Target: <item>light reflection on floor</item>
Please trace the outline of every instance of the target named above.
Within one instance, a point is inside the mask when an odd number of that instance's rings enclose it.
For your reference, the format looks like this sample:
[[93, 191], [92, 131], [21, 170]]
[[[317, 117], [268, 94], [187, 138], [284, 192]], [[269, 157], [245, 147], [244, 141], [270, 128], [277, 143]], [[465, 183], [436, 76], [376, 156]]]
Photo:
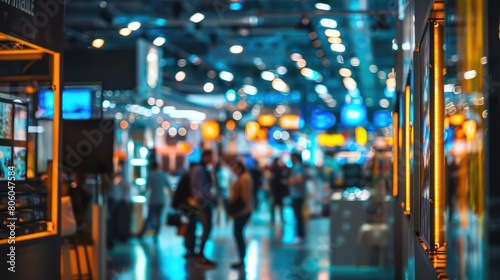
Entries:
[[[110, 260], [108, 264], [108, 279], [117, 280], [161, 280], [165, 279], [172, 280], [269, 280], [273, 279], [286, 280], [312, 280], [343, 279], [332, 276], [332, 269], [329, 264], [330, 255], [329, 246], [329, 223], [326, 218], [310, 220], [308, 224], [308, 236], [306, 242], [301, 246], [288, 244], [296, 237], [292, 209], [285, 211], [285, 223], [283, 227], [279, 221], [274, 227], [269, 225], [269, 211], [264, 209], [254, 214], [245, 234], [247, 238], [247, 252], [246, 267], [245, 271], [231, 270], [230, 264], [238, 261], [235, 243], [232, 234], [232, 223], [214, 227], [211, 240], [206, 246], [205, 253], [209, 258], [219, 263], [215, 269], [206, 269], [193, 262], [184, 260], [183, 239], [176, 235], [174, 227], [163, 227], [160, 238], [156, 243], [152, 237], [146, 237], [142, 240], [132, 239], [125, 244], [118, 244], [109, 254]], [[371, 279], [367, 276], [359, 279]]]

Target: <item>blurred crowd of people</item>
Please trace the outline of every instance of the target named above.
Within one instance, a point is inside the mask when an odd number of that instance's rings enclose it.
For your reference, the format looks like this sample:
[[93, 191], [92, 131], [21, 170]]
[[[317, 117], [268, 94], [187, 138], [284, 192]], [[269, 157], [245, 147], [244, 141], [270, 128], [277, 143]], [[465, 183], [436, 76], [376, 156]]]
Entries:
[[[295, 233], [292, 244], [301, 244], [306, 236], [305, 224], [308, 217], [315, 215], [323, 216], [327, 214], [331, 191], [343, 187], [342, 183], [345, 178], [342, 168], [334, 158], [336, 153], [327, 154], [328, 159], [322, 167], [310, 166], [302, 162], [301, 153], [292, 153], [287, 157], [276, 157], [260, 162], [253, 158], [238, 156], [227, 157], [215, 154], [210, 150], [204, 150], [198, 163], [190, 163], [189, 168], [181, 174], [177, 184], [173, 184], [158, 162], [153, 150], [148, 161], [148, 171], [144, 193], [147, 199], [148, 213], [137, 237], [142, 238], [152, 230], [154, 238], [158, 239], [163, 219], [163, 214], [167, 211], [167, 224], [177, 226], [179, 235], [184, 236], [185, 258], [208, 267], [216, 267], [216, 263], [205, 256], [205, 247], [209, 239], [214, 225], [225, 224], [232, 220], [234, 240], [237, 245], [239, 260], [231, 266], [237, 268], [243, 268], [246, 251], [244, 231], [254, 211], [269, 211], [269, 224], [274, 227], [287, 224], [284, 213], [285, 207], [290, 207], [293, 212]], [[111, 176], [107, 193], [108, 225], [108, 248], [112, 248], [114, 239], [126, 240], [133, 235], [130, 231], [131, 209], [131, 184], [127, 181], [125, 161], [119, 161], [115, 175]], [[379, 206], [390, 189], [389, 185], [392, 160], [389, 147], [385, 141], [376, 141], [372, 150], [372, 158], [365, 162], [361, 176], [366, 178], [367, 185], [371, 190], [373, 207], [368, 209], [376, 221], [383, 221], [384, 214]], [[82, 224], [83, 207], [89, 204], [90, 196], [79, 187], [83, 179], [76, 175], [69, 190], [74, 200], [74, 208], [78, 222]], [[197, 224], [202, 226], [201, 236], [197, 237]]]

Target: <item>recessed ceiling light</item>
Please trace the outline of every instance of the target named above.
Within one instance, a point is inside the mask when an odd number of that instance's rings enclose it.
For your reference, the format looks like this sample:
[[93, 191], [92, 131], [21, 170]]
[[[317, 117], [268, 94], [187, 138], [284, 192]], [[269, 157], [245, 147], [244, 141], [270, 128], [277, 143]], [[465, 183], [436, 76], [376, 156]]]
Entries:
[[373, 64], [369, 66], [369, 68], [370, 72], [375, 73], [373, 74], [377, 73], [378, 69], [379, 68], [375, 65]]
[[287, 72], [287, 68], [283, 66], [279, 66], [277, 69], [277, 73], [281, 75], [285, 75]]
[[185, 67], [187, 65], [187, 61], [184, 59], [179, 59], [177, 63], [178, 66], [181, 67]]
[[230, 47], [230, 52], [234, 54], [239, 54], [243, 52], [243, 46], [239, 45], [234, 45]]
[[263, 71], [261, 74], [261, 78], [264, 80], [268, 81], [272, 81], [275, 77], [275, 74], [269, 71]]
[[167, 40], [163, 37], [156, 37], [158, 38], [154, 39], [153, 43], [155, 46], [159, 46], [159, 47], [163, 45], [166, 41]]
[[175, 76], [176, 81], [180, 82], [184, 80], [186, 77], [186, 73], [183, 71], [179, 71]]
[[315, 91], [320, 95], [325, 95], [329, 92], [328, 91], [327, 87], [321, 84], [319, 84], [315, 86]]
[[272, 87], [276, 90], [280, 92], [288, 92], [289, 90], [289, 88], [287, 84], [282, 80], [278, 78], [275, 78], [272, 83]]
[[331, 6], [325, 3], [316, 3], [315, 5], [316, 9], [328, 11], [331, 10]]
[[349, 69], [345, 68], [341, 68], [339, 71], [339, 74], [343, 77], [350, 77], [352, 75], [352, 71]]
[[219, 74], [219, 76], [222, 80], [230, 82], [231, 81], [234, 79], [234, 75], [232, 73], [225, 71], [221, 71]]
[[129, 36], [132, 32], [132, 30], [128, 28], [122, 28], [119, 30], [119, 34], [126, 37], [127, 36]]
[[205, 17], [203, 14], [199, 13], [196, 13], [190, 17], [190, 21], [195, 22], [193, 23], [198, 23], [202, 21]]
[[133, 31], [135, 31], [139, 29], [141, 27], [141, 23], [136, 21], [132, 22], [128, 24], [128, 28]]
[[324, 18], [320, 20], [320, 24], [324, 27], [329, 28], [336, 28], [337, 26], [337, 22], [335, 20], [327, 18]]
[[340, 31], [339, 31], [335, 29], [326, 29], [325, 31], [325, 35], [328, 37], [340, 37], [341, 35]]
[[104, 45], [105, 41], [103, 39], [97, 38], [96, 40], [95, 38], [92, 42], [92, 46], [95, 48], [100, 48]]
[[254, 95], [258, 93], [258, 89], [254, 86], [250, 85], [244, 85], [243, 88], [242, 88], [245, 93], [249, 95]]
[[214, 89], [214, 84], [212, 83], [208, 82], [204, 85], [203, 90], [208, 93], [213, 91]]
[[293, 53], [292, 55], [291, 53], [291, 58], [292, 60], [297, 62], [298, 61], [301, 59], [302, 59], [302, 55], [298, 53]]
[[356, 57], [352, 57], [354, 58], [351, 58], [350, 62], [352, 66], [356, 67], [360, 65], [360, 60]]
[[211, 70], [207, 72], [207, 77], [211, 79], [214, 79], [215, 78], [217, 74], [216, 71], [212, 70]]
[[346, 49], [344, 45], [342, 44], [332, 44], [331, 46], [331, 50], [337, 52], [344, 52]]
[[390, 106], [390, 102], [386, 99], [381, 99], [379, 102], [380, 107], [384, 108], [388, 108]]
[[332, 44], [340, 44], [342, 43], [342, 39], [337, 37], [329, 37], [328, 40], [329, 43]]

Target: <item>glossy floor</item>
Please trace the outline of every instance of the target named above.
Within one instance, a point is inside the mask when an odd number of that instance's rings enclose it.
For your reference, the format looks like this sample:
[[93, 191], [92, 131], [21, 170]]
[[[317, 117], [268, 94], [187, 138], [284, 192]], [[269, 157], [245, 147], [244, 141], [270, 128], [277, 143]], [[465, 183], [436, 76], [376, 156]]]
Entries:
[[217, 262], [218, 266], [209, 270], [192, 261], [186, 261], [183, 257], [185, 252], [182, 243], [184, 239], [176, 235], [174, 227], [163, 227], [160, 236], [156, 242], [151, 236], [139, 240], [134, 238], [125, 243], [117, 243], [114, 249], [109, 252], [108, 271], [108, 279], [118, 280], [127, 279], [141, 280], [146, 279], [170, 279], [175, 280], [194, 279], [198, 280], [211, 279], [215, 280], [258, 279], [300, 280], [317, 279], [321, 280], [334, 279], [391, 279], [390, 269], [383, 270], [376, 267], [336, 267], [330, 265], [331, 254], [335, 254], [335, 249], [330, 244], [329, 234], [330, 230], [329, 220], [325, 218], [310, 219], [308, 223], [308, 234], [304, 243], [300, 245], [292, 245], [295, 235], [293, 216], [290, 208], [286, 208], [284, 227], [279, 222], [274, 226], [270, 226], [267, 212], [264, 206], [263, 210], [254, 214], [246, 230], [247, 249], [246, 268], [241, 270], [230, 269], [230, 264], [237, 261], [236, 247], [232, 235], [232, 222], [219, 224], [213, 229], [211, 238], [205, 250], [207, 257]]

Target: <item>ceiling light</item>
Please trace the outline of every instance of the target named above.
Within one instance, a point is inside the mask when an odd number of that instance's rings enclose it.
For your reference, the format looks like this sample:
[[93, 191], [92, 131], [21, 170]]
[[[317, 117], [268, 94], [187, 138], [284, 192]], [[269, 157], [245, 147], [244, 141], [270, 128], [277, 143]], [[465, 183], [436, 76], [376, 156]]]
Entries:
[[315, 86], [315, 91], [320, 95], [326, 95], [328, 92], [328, 90], [326, 86], [324, 85], [319, 84]]
[[132, 30], [128, 28], [122, 28], [119, 30], [119, 34], [126, 37], [127, 36], [129, 36], [132, 32]]
[[352, 57], [354, 58], [351, 58], [350, 62], [352, 66], [356, 67], [360, 65], [360, 60], [356, 57]]
[[264, 71], [261, 73], [261, 77], [263, 80], [270, 81], [274, 80], [275, 76], [275, 74], [269, 71]]
[[214, 89], [214, 84], [210, 82], [208, 82], [204, 85], [203, 90], [208, 93], [213, 91]]
[[342, 39], [337, 37], [329, 37], [328, 40], [329, 43], [332, 44], [340, 44], [342, 43]]
[[272, 83], [272, 87], [276, 90], [282, 92], [288, 92], [289, 90], [289, 88], [287, 84], [282, 80], [278, 78], [275, 78]]
[[221, 71], [219, 74], [220, 79], [224, 80], [225, 81], [229, 81], [227, 82], [233, 81], [234, 77], [235, 76], [231, 73], [226, 71]]
[[339, 31], [335, 29], [326, 29], [325, 31], [325, 35], [328, 37], [340, 37], [341, 35], [340, 31]]
[[233, 118], [236, 120], [240, 120], [242, 117], [242, 113], [238, 111], [235, 111], [233, 114]]
[[176, 81], [180, 82], [184, 80], [186, 77], [186, 73], [183, 71], [179, 71], [175, 76]]
[[386, 77], [386, 73], [383, 71], [379, 71], [377, 74], [378, 78], [381, 79], [385, 79]]
[[168, 131], [168, 134], [172, 137], [176, 136], [177, 134], [177, 129], [174, 127], [170, 127]]
[[339, 71], [339, 74], [343, 77], [350, 77], [352, 75], [352, 71], [349, 69], [345, 68], [341, 68]]
[[476, 77], [477, 75], [477, 71], [475, 70], [469, 70], [471, 71], [466, 71], [464, 74], [464, 79], [472, 79]]
[[182, 127], [178, 129], [178, 134], [181, 136], [185, 136], [187, 134], [187, 130], [183, 127]]
[[198, 23], [202, 21], [205, 17], [203, 14], [199, 13], [196, 13], [190, 17], [190, 21], [195, 22], [193, 23]]
[[283, 75], [287, 73], [287, 68], [283, 66], [279, 66], [277, 69], [277, 73], [281, 75]]
[[382, 99], [379, 101], [379, 105], [383, 108], [388, 108], [390, 106], [390, 102], [386, 99]]
[[335, 20], [326, 18], [324, 18], [320, 20], [320, 24], [324, 27], [329, 28], [336, 28], [337, 26], [337, 22]]
[[185, 67], [187, 65], [187, 61], [184, 59], [179, 59], [177, 63], [178, 66], [181, 67]]
[[211, 70], [207, 72], [207, 77], [211, 79], [214, 79], [215, 78], [217, 74], [216, 71], [212, 70]]
[[149, 105], [153, 106], [155, 103], [156, 102], [155, 98], [151, 97], [147, 99], [149, 100], [147, 101]]
[[332, 44], [331, 46], [331, 50], [337, 52], [344, 52], [346, 48], [345, 47], [343, 44]]
[[357, 88], [357, 84], [356, 82], [353, 78], [349, 77], [343, 79], [344, 86], [349, 90], [353, 90]]
[[136, 21], [132, 22], [128, 24], [128, 29], [133, 30], [131, 31], [135, 31], [137, 30], [141, 27], [141, 23]]
[[95, 48], [100, 48], [104, 45], [105, 41], [103, 39], [97, 38], [99, 39], [94, 39], [92, 42], [92, 46]]
[[233, 45], [232, 47], [231, 45], [230, 52], [234, 54], [239, 54], [243, 52], [243, 47], [240, 45]]
[[372, 65], [369, 66], [369, 68], [370, 72], [375, 74], [376, 72], [377, 74], [378, 68], [377, 66], [372, 64]]
[[296, 61], [296, 62], [302, 59], [302, 55], [298, 53], [293, 53], [291, 56], [291, 60]]
[[299, 69], [305, 67], [307, 64], [307, 62], [303, 59], [299, 59], [296, 64]]
[[166, 41], [167, 40], [163, 37], [156, 37], [158, 38], [154, 39], [153, 44], [156, 46], [161, 47]]
[[249, 95], [254, 95], [258, 93], [258, 89], [254, 86], [250, 85], [244, 85], [242, 88], [245, 93]]
[[316, 3], [315, 5], [316, 9], [320, 10], [329, 11], [331, 10], [331, 6], [325, 3]]
[[154, 114], [159, 114], [161, 111], [159, 107], [158, 106], [154, 106], [151, 108], [151, 112]]

